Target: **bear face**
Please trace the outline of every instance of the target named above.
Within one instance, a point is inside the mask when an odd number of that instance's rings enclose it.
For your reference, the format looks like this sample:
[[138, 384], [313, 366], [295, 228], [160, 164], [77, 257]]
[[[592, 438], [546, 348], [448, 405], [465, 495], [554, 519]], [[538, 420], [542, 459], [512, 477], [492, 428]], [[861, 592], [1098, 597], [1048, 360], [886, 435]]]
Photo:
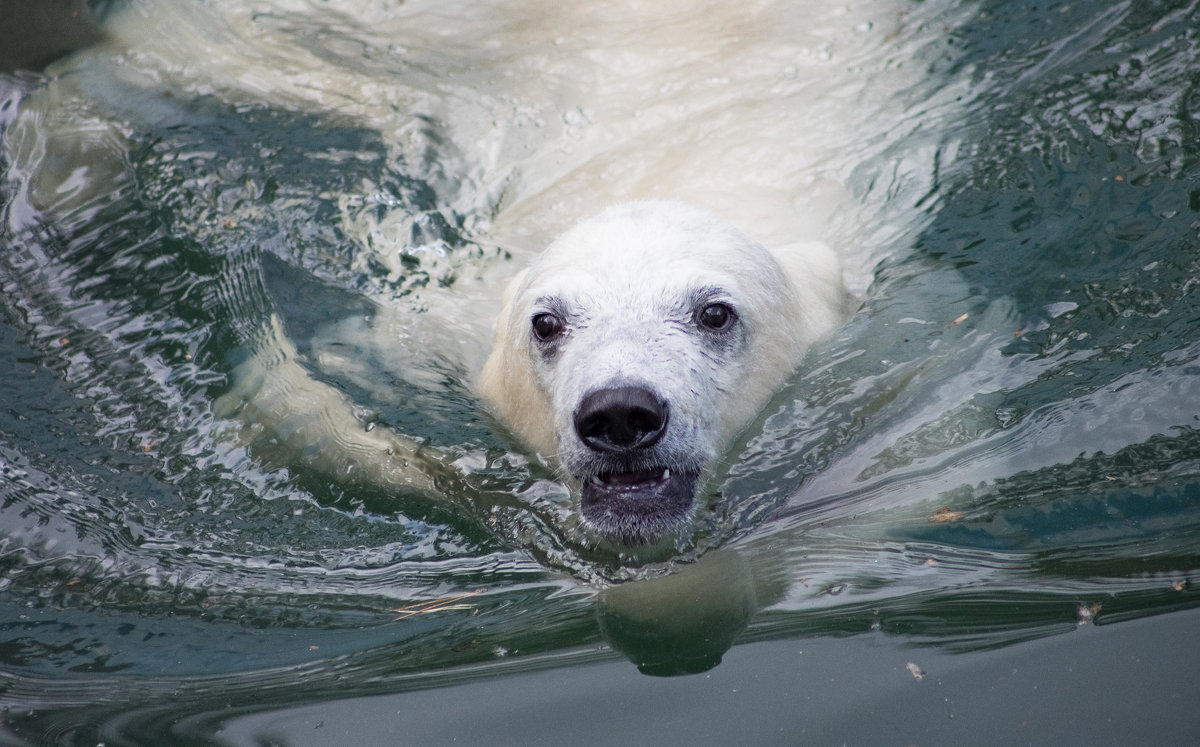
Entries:
[[708, 212], [677, 202], [639, 202], [615, 206], [565, 232], [510, 285], [498, 319], [494, 347], [480, 377], [479, 390], [500, 418], [533, 448], [554, 461], [578, 492], [584, 524], [597, 535], [626, 544], [645, 544], [686, 524], [705, 473], [734, 436], [745, 427], [797, 363], [811, 340], [828, 330], [841, 299], [825, 291], [803, 295], [786, 268], [772, 253]]

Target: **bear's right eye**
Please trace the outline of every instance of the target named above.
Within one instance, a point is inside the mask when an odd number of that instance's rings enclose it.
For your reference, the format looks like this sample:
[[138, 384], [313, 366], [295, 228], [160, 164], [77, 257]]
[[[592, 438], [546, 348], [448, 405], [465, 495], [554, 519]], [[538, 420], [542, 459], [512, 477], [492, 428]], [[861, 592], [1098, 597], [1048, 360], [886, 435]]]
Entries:
[[719, 332], [728, 329], [736, 318], [736, 314], [731, 307], [724, 303], [713, 303], [702, 309], [697, 315], [697, 322], [710, 330]]
[[533, 316], [532, 321], [532, 328], [534, 333], [538, 340], [547, 341], [559, 336], [563, 331], [564, 327], [563, 322], [559, 317], [551, 313], [540, 313]]

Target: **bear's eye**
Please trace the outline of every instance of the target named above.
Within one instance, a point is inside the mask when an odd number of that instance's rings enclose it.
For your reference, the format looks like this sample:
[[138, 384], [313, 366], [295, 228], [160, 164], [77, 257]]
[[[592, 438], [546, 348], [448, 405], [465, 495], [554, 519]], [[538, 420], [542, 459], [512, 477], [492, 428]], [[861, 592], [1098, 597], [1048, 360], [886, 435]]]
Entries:
[[714, 331], [723, 331], [729, 328], [737, 316], [731, 307], [723, 303], [714, 303], [706, 306], [697, 314], [697, 321], [701, 326]]
[[563, 331], [564, 326], [562, 320], [554, 314], [550, 313], [540, 313], [533, 316], [532, 321], [532, 328], [535, 335], [540, 341], [547, 341], [560, 335]]

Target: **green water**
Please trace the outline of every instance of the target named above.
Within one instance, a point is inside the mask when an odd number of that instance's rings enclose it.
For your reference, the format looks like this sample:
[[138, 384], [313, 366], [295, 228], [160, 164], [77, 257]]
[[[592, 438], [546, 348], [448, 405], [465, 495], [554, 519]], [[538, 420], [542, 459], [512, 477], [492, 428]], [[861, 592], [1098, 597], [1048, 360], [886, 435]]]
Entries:
[[[926, 222], [886, 244], [862, 311], [805, 364], [731, 456], [678, 559], [635, 562], [581, 546], [559, 523], [569, 507], [551, 472], [527, 460], [482, 410], [459, 363], [430, 359], [414, 380], [368, 350], [342, 343], [368, 374], [321, 379], [370, 412], [374, 424], [423, 439], [443, 463], [469, 464], [443, 485], [444, 500], [324, 473], [288, 445], [248, 449], [213, 409], [266, 319], [277, 317], [303, 356], [340, 350], [323, 330], [445, 284], [477, 257], [507, 262], [428, 166], [399, 159], [386, 134], [353, 117], [174, 90], [125, 74], [121, 55], [84, 53], [41, 72], [0, 75], [4, 217], [0, 239], [0, 736], [14, 744], [530, 742], [614, 743], [649, 734], [664, 742], [856, 743], [1185, 742], [1200, 724], [1192, 705], [1200, 531], [1200, 9], [1183, 2], [1058, 5], [986, 2], [947, 10], [944, 29], [909, 59], [928, 81], [966, 80], [961, 107], [912, 98], [887, 138], [841, 164], [849, 190], [886, 220], [914, 207]], [[409, 256], [398, 268], [373, 264], [341, 230], [347, 216], [382, 215], [398, 205], [414, 217], [411, 243], [438, 249], [440, 262]], [[921, 149], [932, 153], [920, 191], [901, 169]]]

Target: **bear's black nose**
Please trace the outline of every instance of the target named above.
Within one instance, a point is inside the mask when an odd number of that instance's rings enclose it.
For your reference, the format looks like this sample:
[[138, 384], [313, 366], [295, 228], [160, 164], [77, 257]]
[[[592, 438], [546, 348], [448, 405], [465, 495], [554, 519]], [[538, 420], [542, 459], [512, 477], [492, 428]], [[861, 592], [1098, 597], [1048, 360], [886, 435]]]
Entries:
[[654, 393], [644, 387], [624, 386], [594, 390], [584, 397], [574, 416], [574, 426], [581, 440], [590, 448], [604, 452], [628, 451], [651, 446], [659, 440], [665, 431], [668, 419], [668, 407]]

